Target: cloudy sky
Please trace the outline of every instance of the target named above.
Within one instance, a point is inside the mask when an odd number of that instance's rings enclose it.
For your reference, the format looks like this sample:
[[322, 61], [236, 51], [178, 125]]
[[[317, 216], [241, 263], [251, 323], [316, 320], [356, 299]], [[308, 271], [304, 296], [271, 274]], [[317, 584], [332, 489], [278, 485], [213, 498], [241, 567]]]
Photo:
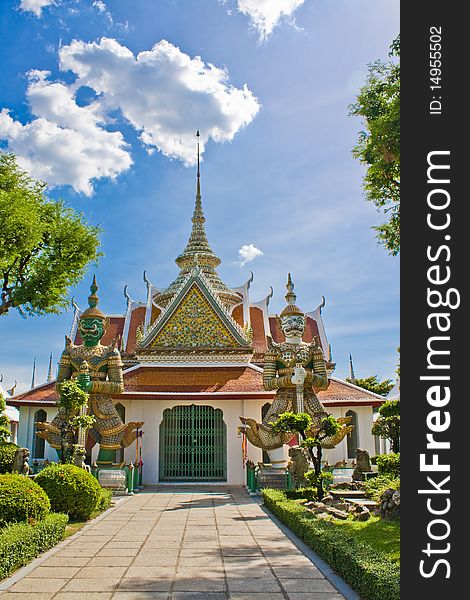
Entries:
[[[3, 84], [0, 89], [0, 148], [12, 150], [32, 176], [48, 181], [50, 197], [61, 197], [103, 229], [102, 242], [105, 255], [90, 271], [85, 281], [72, 292], [83, 309], [93, 271], [97, 273], [102, 310], [116, 315], [125, 311], [124, 284], [134, 299], [144, 299], [143, 269], [155, 286], [166, 287], [178, 273], [173, 259], [182, 251], [189, 235], [195, 190], [195, 129], [201, 131], [203, 204], [209, 241], [222, 262], [218, 272], [229, 286], [240, 286], [253, 270], [252, 301], [261, 300], [273, 285], [272, 312], [283, 308], [287, 271], [292, 272], [300, 307], [312, 311], [325, 295], [324, 321], [340, 378], [348, 374], [348, 354], [352, 352], [357, 376], [394, 377], [399, 341], [399, 263], [376, 244], [371, 228], [383, 218], [362, 198], [361, 179], [364, 169], [350, 155], [362, 123], [348, 115], [348, 107], [365, 78], [369, 61], [387, 57], [388, 47], [399, 28], [399, 0], [45, 0], [4, 0], [0, 5], [0, 50]], [[33, 359], [37, 357], [36, 384], [45, 380], [49, 353], [58, 359], [71, 323], [71, 311], [62, 315], [23, 319], [15, 312], [0, 318], [0, 371], [8, 388], [17, 379], [20, 390], [29, 388]]]

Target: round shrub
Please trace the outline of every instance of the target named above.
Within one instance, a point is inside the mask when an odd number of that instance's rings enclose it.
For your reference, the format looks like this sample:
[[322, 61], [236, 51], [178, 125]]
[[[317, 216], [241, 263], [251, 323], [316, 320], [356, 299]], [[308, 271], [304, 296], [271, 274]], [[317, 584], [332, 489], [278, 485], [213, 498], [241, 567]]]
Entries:
[[54, 464], [45, 468], [36, 476], [35, 480], [46, 492], [50, 500], [53, 512], [67, 513], [71, 519], [88, 519], [96, 508], [101, 496], [101, 487], [96, 479], [84, 469], [71, 464]]
[[17, 450], [19, 446], [11, 442], [0, 442], [0, 474], [12, 472], [13, 461]]
[[49, 513], [51, 506], [47, 495], [39, 485], [27, 477], [16, 474], [2, 474], [0, 477], [0, 527], [9, 523], [26, 521], [27, 522], [43, 520]]

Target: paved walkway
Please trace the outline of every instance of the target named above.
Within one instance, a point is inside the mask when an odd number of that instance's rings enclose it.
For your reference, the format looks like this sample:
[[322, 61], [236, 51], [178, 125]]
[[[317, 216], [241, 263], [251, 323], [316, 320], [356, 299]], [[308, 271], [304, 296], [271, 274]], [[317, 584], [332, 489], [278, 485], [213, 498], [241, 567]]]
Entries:
[[297, 600], [343, 600], [343, 598], [312, 563], [296, 547], [262, 510], [259, 505], [240, 488], [221, 491], [180, 490], [173, 488], [152, 492], [144, 492], [121, 503], [105, 517], [87, 528], [84, 532], [0, 595], [0, 600]]

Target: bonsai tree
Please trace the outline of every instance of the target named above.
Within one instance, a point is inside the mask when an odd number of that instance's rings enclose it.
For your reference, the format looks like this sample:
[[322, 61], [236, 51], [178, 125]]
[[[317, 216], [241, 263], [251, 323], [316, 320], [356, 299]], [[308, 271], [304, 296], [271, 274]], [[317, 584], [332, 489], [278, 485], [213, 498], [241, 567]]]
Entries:
[[395, 453], [399, 453], [400, 441], [400, 400], [388, 400], [378, 409], [379, 416], [373, 426], [371, 431], [373, 435], [388, 439], [391, 444], [391, 451]]
[[89, 394], [81, 389], [78, 383], [74, 379], [65, 381], [60, 384], [59, 400], [58, 406], [64, 417], [61, 428], [60, 436], [61, 442], [60, 461], [63, 463], [71, 462], [76, 453], [81, 454], [82, 447], [78, 443], [80, 430], [85, 431], [91, 428], [94, 424], [96, 420], [94, 416], [83, 414], [83, 409], [87, 406]]
[[279, 415], [278, 419], [272, 424], [272, 431], [279, 433], [298, 433], [301, 437], [301, 446], [307, 449], [313, 466], [313, 475], [311, 479], [317, 486], [318, 499], [321, 500], [324, 495], [323, 484], [324, 476], [321, 469], [322, 453], [322, 441], [331, 436], [335, 435], [341, 428], [341, 425], [331, 414], [321, 420], [320, 427], [316, 429], [312, 427], [312, 419], [308, 413], [296, 413], [286, 412]]

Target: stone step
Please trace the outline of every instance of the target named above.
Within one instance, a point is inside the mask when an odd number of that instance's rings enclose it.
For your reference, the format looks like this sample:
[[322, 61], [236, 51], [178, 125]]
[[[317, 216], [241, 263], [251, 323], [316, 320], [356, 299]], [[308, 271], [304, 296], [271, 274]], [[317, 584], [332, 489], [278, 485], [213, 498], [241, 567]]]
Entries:
[[347, 501], [356, 506], [364, 506], [370, 509], [378, 508], [379, 504], [374, 501], [369, 499], [361, 499], [345, 498], [345, 501]]
[[357, 499], [366, 497], [365, 491], [361, 490], [336, 489], [332, 489], [330, 488], [329, 492], [332, 496], [342, 498], [352, 498]]

